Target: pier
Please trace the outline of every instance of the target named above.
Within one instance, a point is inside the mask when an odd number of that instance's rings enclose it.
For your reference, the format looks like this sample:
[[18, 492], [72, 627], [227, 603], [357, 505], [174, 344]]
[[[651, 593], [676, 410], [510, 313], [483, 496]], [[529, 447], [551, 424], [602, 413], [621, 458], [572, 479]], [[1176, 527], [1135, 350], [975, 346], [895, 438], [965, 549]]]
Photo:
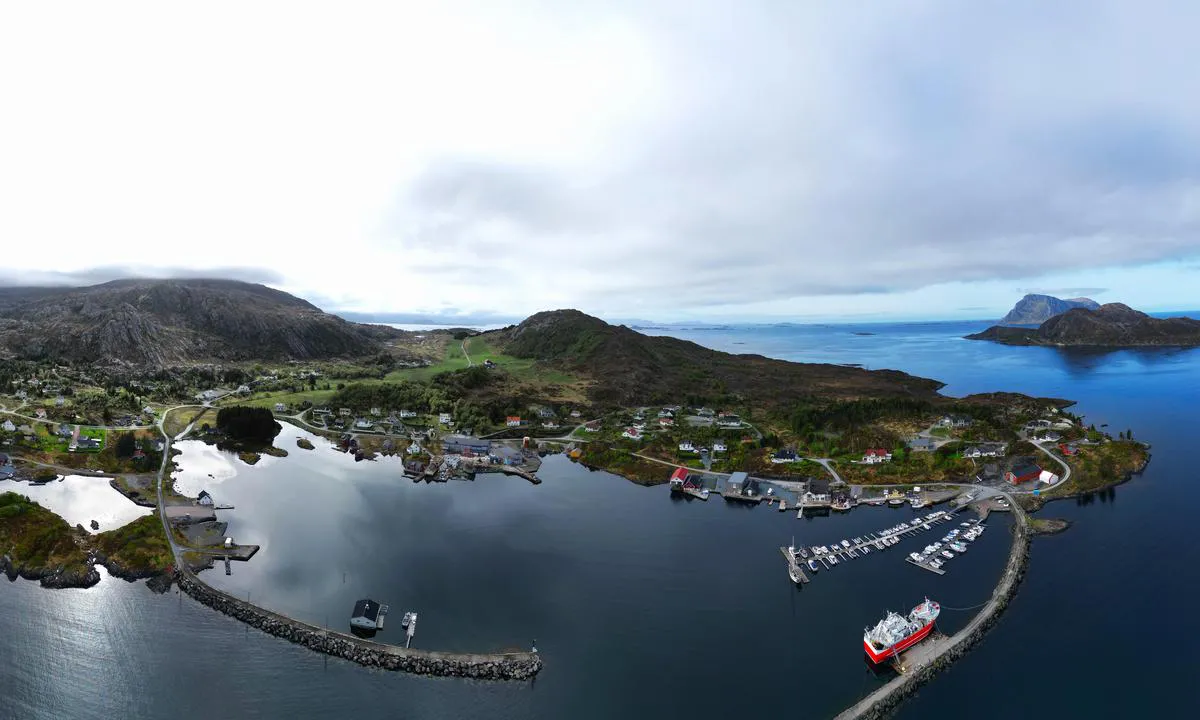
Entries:
[[789, 573], [794, 570], [801, 579], [801, 584], [806, 584], [810, 582], [809, 578], [802, 568], [799, 562], [797, 562], [793, 556], [789, 547], [781, 546], [779, 549], [787, 561], [789, 566]]

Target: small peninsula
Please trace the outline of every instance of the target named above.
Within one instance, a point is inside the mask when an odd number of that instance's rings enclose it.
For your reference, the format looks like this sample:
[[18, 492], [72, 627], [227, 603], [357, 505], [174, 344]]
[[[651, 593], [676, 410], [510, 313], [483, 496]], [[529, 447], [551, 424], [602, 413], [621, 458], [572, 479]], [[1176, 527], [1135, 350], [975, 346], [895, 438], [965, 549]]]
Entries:
[[966, 336], [966, 339], [991, 341], [1011, 345], [1077, 346], [1082, 347], [1187, 347], [1200, 346], [1200, 321], [1187, 317], [1155, 318], [1120, 303], [1108, 303], [1096, 309], [1076, 308], [1050, 318], [1036, 328], [993, 326], [984, 331]]

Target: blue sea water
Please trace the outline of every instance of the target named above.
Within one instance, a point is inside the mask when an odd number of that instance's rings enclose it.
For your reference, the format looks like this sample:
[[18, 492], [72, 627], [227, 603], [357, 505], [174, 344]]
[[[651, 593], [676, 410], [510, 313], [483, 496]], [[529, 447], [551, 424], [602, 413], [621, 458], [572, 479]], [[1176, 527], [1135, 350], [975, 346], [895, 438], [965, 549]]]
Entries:
[[[292, 454], [251, 468], [200, 446], [184, 446], [180, 484], [190, 491], [202, 486], [238, 508], [225, 515], [235, 539], [263, 545], [259, 555], [227, 577], [215, 570], [208, 581], [312, 622], [343, 626], [354, 599], [365, 596], [422, 613], [417, 646], [465, 650], [527, 645], [536, 637], [547, 667], [532, 683], [489, 683], [423, 678], [366, 670], [262, 635], [178, 595], [155, 596], [142, 586], [106, 579], [90, 590], [47, 591], [22, 580], [0, 588], [0, 718], [231, 717], [605, 718], [614, 717], [828, 717], [881, 682], [861, 661], [861, 631], [887, 609], [904, 609], [928, 594], [950, 607], [969, 607], [987, 596], [1008, 551], [1004, 517], [942, 578], [904, 564], [901, 552], [879, 553], [820, 574], [802, 591], [790, 586], [777, 547], [791, 540], [823, 544], [894, 523], [911, 510], [876, 509], [804, 520], [774, 510], [675, 500], [662, 488], [645, 488], [556, 459], [546, 463], [542, 486], [500, 477], [440, 485], [411, 484], [390, 462], [357, 463], [320, 445], [310, 453], [294, 448], [300, 430], [288, 427], [278, 442]], [[1075, 522], [1065, 535], [1036, 539], [1028, 577], [1003, 619], [979, 647], [904, 706], [899, 717], [1134, 717], [1190, 714], [1196, 703], [1188, 682], [1200, 667], [1185, 645], [1200, 627], [1191, 612], [1200, 555], [1192, 538], [1192, 508], [1200, 497], [1190, 456], [1200, 388], [1200, 351], [1160, 350], [1106, 352], [1016, 348], [960, 339], [983, 323], [728, 327], [669, 331], [713, 348], [809, 362], [857, 363], [940, 379], [949, 395], [1001, 390], [1071, 398], [1090, 422], [1124, 428], [1153, 443], [1153, 460], [1144, 475], [1105, 494], [1051, 504], [1043, 513]], [[969, 620], [970, 612], [946, 611], [941, 624], [949, 632]]]

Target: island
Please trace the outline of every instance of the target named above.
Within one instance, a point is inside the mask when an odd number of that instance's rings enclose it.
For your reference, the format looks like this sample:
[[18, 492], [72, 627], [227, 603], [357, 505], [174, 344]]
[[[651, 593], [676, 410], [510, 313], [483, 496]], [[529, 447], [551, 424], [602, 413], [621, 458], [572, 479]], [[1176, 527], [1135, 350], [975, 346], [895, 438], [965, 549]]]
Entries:
[[965, 337], [972, 340], [985, 340], [1011, 345], [1036, 345], [1066, 347], [1108, 347], [1112, 348], [1161, 346], [1170, 347], [1189, 347], [1200, 346], [1200, 320], [1185, 317], [1155, 318], [1120, 303], [1109, 303], [1094, 309], [1075, 308], [1054, 316], [1034, 328], [998, 325]]

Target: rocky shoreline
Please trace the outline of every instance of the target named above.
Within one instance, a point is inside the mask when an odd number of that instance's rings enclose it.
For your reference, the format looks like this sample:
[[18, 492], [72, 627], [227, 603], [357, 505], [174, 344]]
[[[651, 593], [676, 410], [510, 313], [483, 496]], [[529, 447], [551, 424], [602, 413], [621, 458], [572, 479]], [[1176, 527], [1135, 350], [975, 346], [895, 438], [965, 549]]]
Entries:
[[350, 635], [324, 629], [268, 611], [210, 587], [187, 570], [177, 570], [174, 579], [181, 590], [200, 603], [269, 634], [326, 654], [341, 658], [366, 666], [425, 675], [493, 680], [530, 680], [541, 670], [542, 662], [537, 652], [478, 654], [449, 653], [411, 649], [364, 640]]
[[1000, 583], [994, 592], [993, 599], [965, 629], [950, 639], [950, 646], [939, 654], [930, 663], [912, 669], [906, 674], [898, 677], [838, 715], [836, 720], [883, 720], [893, 715], [902, 702], [972, 649], [999, 620], [1023, 579], [1028, 565], [1032, 534], [1026, 524], [1024, 515], [1020, 515], [1015, 520], [1013, 545]]
[[14, 581], [19, 577], [26, 580], [37, 581], [42, 587], [56, 589], [92, 587], [100, 581], [100, 576], [93, 564], [89, 563], [85, 573], [63, 567], [52, 568], [46, 567], [31, 568], [23, 564], [19, 565], [14, 565], [10, 556], [6, 555], [0, 556], [0, 570], [10, 581]]

